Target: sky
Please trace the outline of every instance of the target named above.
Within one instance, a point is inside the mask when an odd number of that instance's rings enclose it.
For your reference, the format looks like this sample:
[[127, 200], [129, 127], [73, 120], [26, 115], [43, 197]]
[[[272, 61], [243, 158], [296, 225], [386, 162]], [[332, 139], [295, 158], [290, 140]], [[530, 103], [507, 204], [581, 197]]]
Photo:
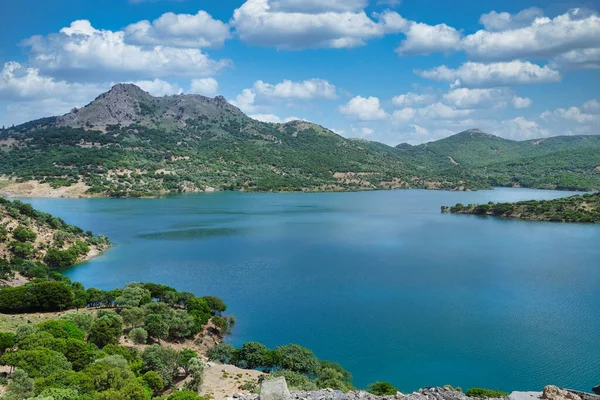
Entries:
[[300, 119], [318, 123], [343, 136], [373, 140], [392, 145], [433, 141], [474, 127], [508, 139], [523, 140], [559, 135], [600, 134], [600, 0], [452, 0], [133, 0], [0, 0], [0, 125], [8, 126], [47, 116], [61, 115], [86, 104], [118, 82], [132, 82], [156, 96], [190, 93], [212, 96], [221, 95], [253, 118], [268, 122], [283, 122]]

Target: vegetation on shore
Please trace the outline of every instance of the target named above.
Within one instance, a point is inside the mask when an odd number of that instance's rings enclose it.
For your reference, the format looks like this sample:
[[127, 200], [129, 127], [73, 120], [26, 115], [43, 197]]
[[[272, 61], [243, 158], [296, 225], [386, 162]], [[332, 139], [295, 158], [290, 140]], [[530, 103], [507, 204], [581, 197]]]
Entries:
[[[132, 283], [121, 289], [107, 291], [91, 288], [85, 290], [80, 283], [71, 283], [65, 276], [60, 281], [38, 279], [22, 287], [0, 289], [0, 312], [53, 311], [76, 307], [94, 308], [96, 314], [81, 310], [62, 313], [58, 319], [50, 319], [36, 325], [26, 323], [16, 328], [15, 332], [0, 332], [0, 364], [11, 368], [5, 399], [107, 399], [147, 400], [151, 398], [186, 399], [201, 399], [197, 394], [202, 383], [204, 367], [196, 352], [190, 349], [177, 350], [160, 344], [196, 338], [207, 325], [222, 335], [228, 332], [234, 322], [233, 318], [220, 315], [227, 308], [221, 300], [215, 297], [199, 297], [187, 292], [179, 292], [167, 286], [150, 283]], [[136, 346], [122, 346], [125, 336]]]
[[486, 215], [498, 216], [525, 220], [544, 221], [590, 223], [600, 223], [600, 193], [586, 194], [551, 200], [545, 200], [537, 201], [535, 200], [512, 203], [492, 203], [476, 205], [471, 204], [467, 205], [460, 204], [450, 207], [442, 206], [442, 212], [461, 214]]
[[311, 350], [296, 344], [279, 346], [274, 349], [268, 349], [264, 344], [256, 342], [246, 342], [239, 349], [228, 343], [219, 344], [211, 349], [208, 354], [210, 360], [225, 364], [231, 364], [241, 368], [250, 369], [259, 369], [269, 373], [274, 377], [284, 376], [290, 389], [309, 391], [324, 388], [329, 388], [346, 392], [354, 389], [352, 382], [352, 375], [337, 363], [318, 359]]
[[88, 258], [91, 254], [95, 254], [104, 250], [110, 246], [108, 239], [102, 235], [96, 236], [90, 231], [84, 232], [81, 228], [70, 225], [61, 219], [46, 213], [36, 210], [30, 205], [17, 200], [11, 201], [0, 197], [0, 279], [11, 281], [17, 272], [28, 278], [45, 278], [51, 273], [50, 269], [66, 268]]

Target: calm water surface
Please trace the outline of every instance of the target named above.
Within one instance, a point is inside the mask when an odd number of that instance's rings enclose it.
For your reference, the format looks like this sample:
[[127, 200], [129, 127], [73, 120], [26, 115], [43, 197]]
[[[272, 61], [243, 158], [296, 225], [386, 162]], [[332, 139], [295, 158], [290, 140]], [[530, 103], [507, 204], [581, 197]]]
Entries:
[[163, 199], [26, 199], [39, 209], [58, 215], [70, 223], [107, 235], [118, 245], [100, 257], [67, 272], [71, 279], [107, 290], [134, 281], [156, 281], [184, 290], [223, 297], [238, 322], [231, 340], [234, 344], [253, 339], [273, 346], [295, 342], [313, 349], [320, 358], [336, 360], [353, 373], [357, 387], [379, 380], [391, 381], [404, 391], [435, 385], [477, 386], [513, 390], [538, 390], [548, 383], [586, 390], [600, 383], [600, 226], [517, 221], [471, 216], [441, 215], [439, 206], [460, 203], [556, 198], [569, 193], [515, 189], [501, 189], [468, 193], [424, 191], [306, 194], [260, 194], [218, 193], [171, 197]]

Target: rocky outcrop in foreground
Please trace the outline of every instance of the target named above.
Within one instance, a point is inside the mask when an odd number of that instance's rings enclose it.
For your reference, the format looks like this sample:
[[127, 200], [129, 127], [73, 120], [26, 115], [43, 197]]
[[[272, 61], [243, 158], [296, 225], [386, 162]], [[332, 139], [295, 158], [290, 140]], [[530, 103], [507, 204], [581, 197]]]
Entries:
[[[423, 389], [410, 394], [403, 394], [399, 392], [395, 395], [385, 396], [378, 396], [365, 391], [356, 391], [345, 393], [339, 390], [325, 389], [314, 391], [299, 391], [289, 392], [285, 378], [281, 377], [276, 379], [264, 381], [261, 385], [261, 394], [234, 395], [226, 400], [354, 400], [482, 400], [487, 398], [470, 397], [463, 393], [450, 388], [435, 387]], [[501, 400], [600, 400], [600, 396], [592, 394], [559, 388], [555, 386], [547, 386], [543, 392], [512, 392], [510, 396], [497, 398]]]

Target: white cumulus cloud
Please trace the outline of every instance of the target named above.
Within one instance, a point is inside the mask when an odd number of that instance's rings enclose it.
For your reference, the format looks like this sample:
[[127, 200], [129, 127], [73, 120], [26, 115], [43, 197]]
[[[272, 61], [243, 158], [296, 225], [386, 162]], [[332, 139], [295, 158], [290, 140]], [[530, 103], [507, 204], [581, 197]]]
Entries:
[[141, 78], [151, 78], [169, 76], [208, 76], [231, 64], [229, 60], [214, 61], [197, 48], [180, 48], [165, 46], [139, 46], [126, 43], [124, 31], [97, 30], [86, 20], [77, 20], [68, 27], [61, 29], [59, 33], [46, 36], [34, 36], [23, 42], [30, 47], [30, 62], [44, 72], [69, 76], [79, 72], [79, 77], [89, 79], [101, 79], [110, 76], [123, 80], [122, 76], [133, 76]]
[[500, 108], [510, 106], [519, 109], [528, 108], [532, 103], [531, 99], [518, 96], [512, 90], [505, 88], [495, 88], [481, 89], [458, 88], [450, 91], [443, 96], [444, 103], [460, 108]]
[[409, 92], [408, 93], [396, 96], [392, 98], [392, 102], [394, 106], [399, 107], [411, 107], [416, 105], [429, 104], [434, 102], [437, 96], [433, 94], [423, 93], [425, 94], [420, 94]]
[[460, 86], [473, 87], [489, 87], [519, 85], [542, 83], [557, 82], [561, 80], [561, 74], [557, 71], [552, 69], [548, 66], [540, 66], [531, 62], [515, 60], [510, 62], [486, 63], [467, 62], [455, 69], [449, 68], [445, 65], [428, 70], [416, 70], [415, 72], [423, 78], [432, 79], [438, 81], [447, 81], [452, 83], [456, 87]]
[[380, 101], [377, 97], [371, 97], [367, 98], [360, 96], [356, 96], [346, 104], [339, 107], [338, 110], [347, 117], [364, 121], [369, 121], [382, 120], [388, 118], [389, 116], [381, 106]]
[[404, 20], [397, 13], [389, 11], [375, 15], [375, 21], [357, 6], [365, 3], [354, 0], [342, 1], [325, 0], [317, 1], [281, 0], [277, 1], [261, 0], [248, 0], [236, 10], [230, 22], [241, 40], [251, 45], [270, 46], [280, 49], [333, 48], [350, 48], [364, 45], [367, 40], [382, 36], [387, 33], [398, 32]]
[[206, 12], [201, 10], [196, 15], [186, 14], [175, 14], [171, 12], [164, 14], [152, 22], [145, 20], [129, 25], [124, 29], [125, 35], [125, 41], [132, 44], [172, 46], [179, 47], [197, 47], [201, 48], [210, 47], [218, 47], [222, 46], [225, 40], [231, 37], [229, 26], [221, 21], [213, 19], [211, 15]]
[[219, 85], [217, 80], [213, 78], [204, 78], [202, 79], [192, 79], [190, 86], [190, 93], [203, 95], [206, 96], [215, 96], [218, 92]]

